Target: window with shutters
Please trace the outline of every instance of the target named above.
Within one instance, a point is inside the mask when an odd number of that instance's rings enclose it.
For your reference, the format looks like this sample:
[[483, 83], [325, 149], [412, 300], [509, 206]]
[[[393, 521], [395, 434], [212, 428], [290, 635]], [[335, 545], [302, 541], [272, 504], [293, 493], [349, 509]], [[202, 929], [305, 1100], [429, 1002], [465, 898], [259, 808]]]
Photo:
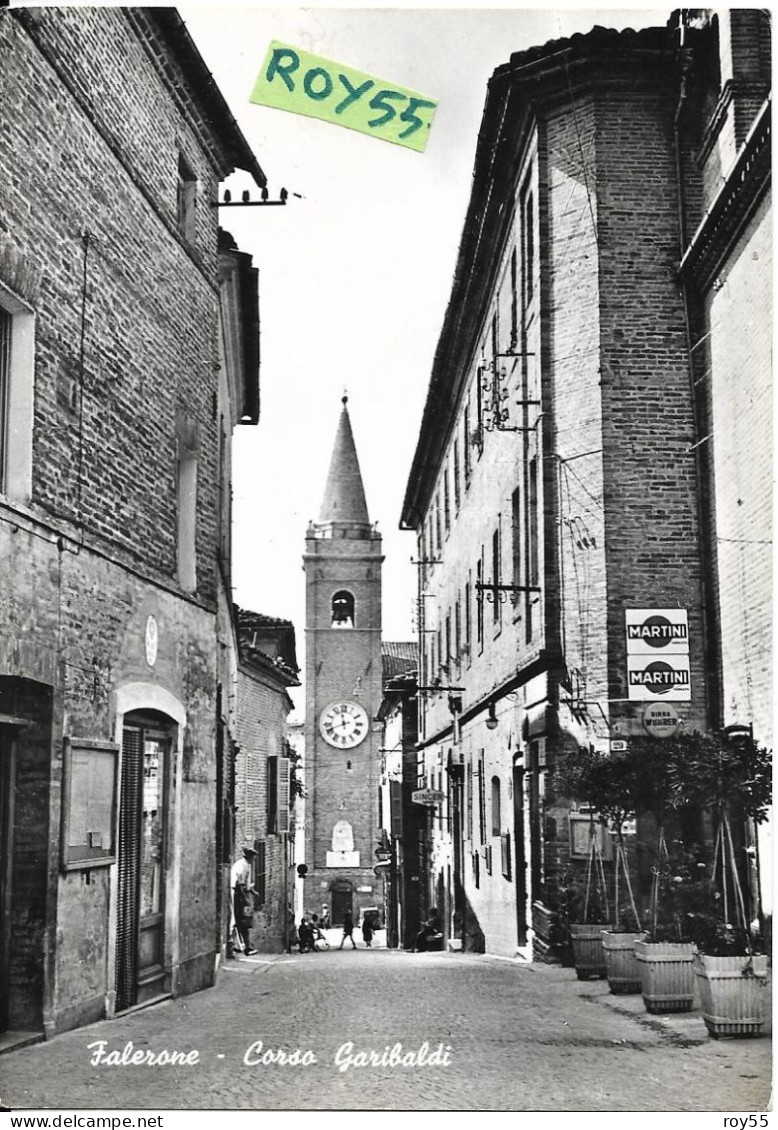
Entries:
[[483, 650], [484, 634], [484, 594], [482, 586], [484, 582], [484, 550], [482, 545], [480, 555], [477, 565], [476, 594], [476, 612], [477, 630], [476, 634], [479, 653]]
[[278, 823], [278, 767], [279, 757], [270, 755], [267, 759], [267, 826], [266, 830], [268, 834], [276, 834]]
[[291, 779], [291, 762], [289, 758], [279, 756], [277, 774], [278, 787], [277, 808], [277, 834], [286, 834], [290, 831]]
[[0, 285], [0, 493], [16, 501], [29, 501], [32, 490], [32, 447], [34, 388], [34, 333], [35, 319], [32, 310]]
[[498, 776], [494, 775], [491, 780], [491, 805], [492, 827], [492, 836], [498, 836], [501, 834], [501, 799], [500, 780]]
[[254, 902], [255, 908], [260, 908], [266, 903], [266, 844], [264, 840], [260, 839], [255, 839], [254, 844], [256, 854], [253, 867], [253, 882], [255, 889]]
[[181, 153], [178, 157], [177, 182], [177, 221], [179, 230], [186, 240], [190, 242], [194, 242], [196, 231], [196, 214], [197, 180], [196, 175]]
[[484, 768], [483, 751], [481, 751], [478, 766], [479, 835], [479, 841], [482, 845], [486, 839], [486, 813], [485, 790], [485, 777]]
[[[512, 585], [521, 586], [521, 507], [520, 490], [518, 487], [512, 492], [511, 501], [512, 562]], [[511, 600], [515, 608], [519, 606], [520, 592], [515, 590], [511, 594]]]

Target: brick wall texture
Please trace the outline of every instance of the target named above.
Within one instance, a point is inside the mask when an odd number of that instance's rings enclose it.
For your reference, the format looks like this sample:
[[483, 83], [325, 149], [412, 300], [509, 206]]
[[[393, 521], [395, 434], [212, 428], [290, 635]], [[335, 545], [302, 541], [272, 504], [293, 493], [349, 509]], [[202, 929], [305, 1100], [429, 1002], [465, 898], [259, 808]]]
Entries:
[[[114, 740], [121, 729], [118, 700], [149, 709], [173, 701], [185, 722], [173, 728], [175, 759], [170, 786], [164, 904], [165, 986], [178, 993], [211, 984], [221, 944], [216, 903], [215, 703], [218, 488], [217, 382], [214, 365], [218, 315], [217, 216], [209, 204], [216, 192], [221, 142], [208, 134], [179, 64], [161, 40], [148, 38], [143, 13], [125, 9], [33, 9], [0, 14], [0, 99], [4, 107], [0, 146], [0, 294], [23, 303], [35, 316], [34, 404], [32, 497], [17, 506], [0, 497], [0, 696], [34, 727], [16, 732], [17, 789], [23, 793], [14, 820], [9, 1024], [53, 1033], [110, 1012], [114, 993], [116, 889], [115, 868], [59, 872], [64, 736]], [[177, 579], [177, 465], [183, 443], [198, 459], [195, 593], [183, 593]], [[185, 240], [176, 222], [179, 157], [197, 179], [194, 228]], [[159, 634], [158, 656], [151, 663], [145, 646], [148, 617], [154, 616]]]

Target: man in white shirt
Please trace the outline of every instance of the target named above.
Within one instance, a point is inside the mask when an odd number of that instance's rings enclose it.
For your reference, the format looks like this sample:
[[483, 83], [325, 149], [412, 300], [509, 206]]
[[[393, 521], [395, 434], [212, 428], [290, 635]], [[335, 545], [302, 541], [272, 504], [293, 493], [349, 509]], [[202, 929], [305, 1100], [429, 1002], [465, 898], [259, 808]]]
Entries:
[[245, 843], [242, 849], [242, 855], [231, 867], [231, 885], [233, 900], [233, 909], [236, 928], [245, 954], [250, 955], [258, 952], [251, 946], [250, 931], [253, 909], [252, 896], [255, 890], [253, 883], [253, 862], [257, 852], [251, 844]]

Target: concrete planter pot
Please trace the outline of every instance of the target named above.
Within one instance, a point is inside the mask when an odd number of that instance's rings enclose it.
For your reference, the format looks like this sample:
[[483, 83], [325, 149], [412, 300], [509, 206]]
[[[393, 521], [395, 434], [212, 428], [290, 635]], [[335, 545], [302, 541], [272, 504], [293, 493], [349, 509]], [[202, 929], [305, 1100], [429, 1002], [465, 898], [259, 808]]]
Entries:
[[643, 932], [612, 932], [603, 928], [602, 933], [602, 944], [606, 966], [606, 973], [611, 993], [617, 994], [637, 993], [641, 991], [641, 977], [635, 954], [634, 943], [644, 937]]
[[695, 950], [693, 943], [651, 942], [640, 940], [635, 942], [635, 954], [641, 979], [644, 1004], [649, 1013], [687, 1012], [692, 1009], [694, 1000], [695, 976], [693, 961]]
[[574, 961], [578, 980], [585, 980], [595, 978], [603, 978], [607, 975], [602, 944], [602, 931], [611, 929], [610, 925], [596, 924], [570, 924], [570, 930]]
[[767, 981], [767, 956], [714, 956], [697, 953], [694, 958], [694, 968], [698, 981], [703, 1019], [710, 1035], [715, 1038], [722, 1036], [760, 1036], [771, 1004]]

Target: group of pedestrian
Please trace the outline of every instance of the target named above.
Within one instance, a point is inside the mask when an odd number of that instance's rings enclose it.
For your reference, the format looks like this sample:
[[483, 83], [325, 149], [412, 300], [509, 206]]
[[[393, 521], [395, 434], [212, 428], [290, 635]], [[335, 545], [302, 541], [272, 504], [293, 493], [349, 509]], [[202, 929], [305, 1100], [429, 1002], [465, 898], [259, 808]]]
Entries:
[[[303, 916], [297, 929], [297, 935], [299, 950], [301, 954], [329, 948], [329, 944], [325, 936], [318, 916], [315, 914]], [[287, 952], [291, 952], [290, 948]]]
[[[258, 953], [251, 943], [250, 932], [253, 921], [255, 889], [253, 879], [254, 861], [257, 853], [253, 845], [247, 842], [243, 847], [241, 856], [233, 865], [231, 871], [231, 883], [235, 950], [248, 956]], [[298, 927], [292, 906], [288, 904], [286, 915], [286, 927], [285, 950], [289, 955], [296, 944], [301, 954], [330, 948], [324, 932], [331, 926], [328, 908], [324, 906], [321, 918], [315, 913], [303, 915]], [[362, 935], [366, 948], [372, 948], [372, 941], [378, 926], [375, 910], [364, 913], [362, 924]], [[350, 939], [353, 949], [358, 949], [353, 936], [354, 924], [352, 911], [345, 910], [342, 923], [343, 935], [338, 949], [343, 949], [346, 939]], [[421, 934], [417, 938], [417, 949], [427, 948], [419, 942]]]

